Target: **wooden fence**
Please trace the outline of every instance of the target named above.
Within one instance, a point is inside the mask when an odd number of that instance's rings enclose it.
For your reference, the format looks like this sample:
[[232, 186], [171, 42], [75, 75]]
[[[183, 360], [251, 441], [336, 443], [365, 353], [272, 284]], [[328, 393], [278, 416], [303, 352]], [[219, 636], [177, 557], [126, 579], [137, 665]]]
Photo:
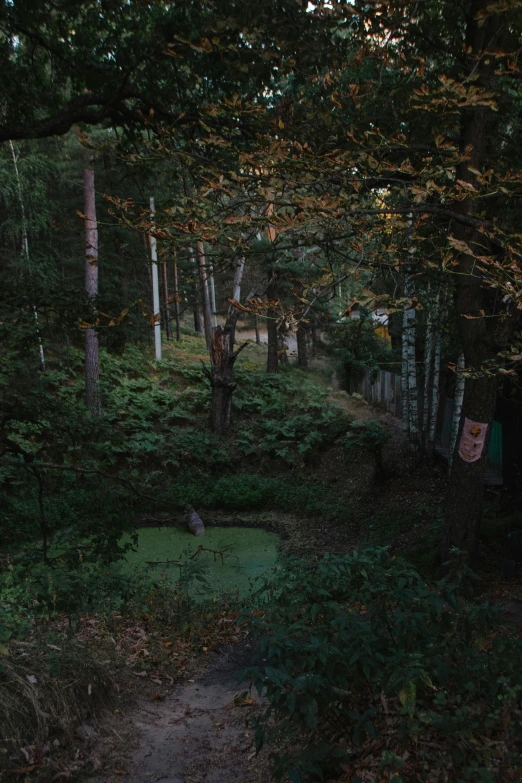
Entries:
[[[375, 371], [366, 368], [361, 376], [350, 383], [350, 393], [357, 393], [370, 403], [376, 407], [389, 412], [398, 418], [402, 418], [402, 407], [401, 376], [396, 374], [381, 370]], [[502, 484], [502, 426], [500, 422], [493, 422], [489, 445], [485, 484]], [[435, 449], [444, 458], [448, 460], [453, 413], [453, 398], [444, 395], [441, 401], [441, 409], [438, 417]], [[422, 389], [419, 388], [419, 416], [422, 416]]]
[[401, 377], [393, 373], [381, 370], [375, 371], [366, 368], [361, 376], [350, 384], [350, 393], [358, 393], [366, 400], [377, 407], [387, 411], [400, 418], [402, 417], [402, 406]]

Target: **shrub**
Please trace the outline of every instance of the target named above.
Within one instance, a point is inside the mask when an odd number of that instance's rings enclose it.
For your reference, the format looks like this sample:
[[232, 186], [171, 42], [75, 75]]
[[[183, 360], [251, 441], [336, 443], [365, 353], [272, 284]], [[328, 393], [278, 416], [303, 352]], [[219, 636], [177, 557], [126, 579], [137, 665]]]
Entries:
[[430, 586], [411, 565], [379, 548], [343, 556], [328, 555], [315, 561], [290, 560], [258, 594], [259, 611], [245, 618], [249, 629], [260, 641], [260, 655], [267, 664], [250, 672], [258, 691], [265, 691], [269, 706], [255, 726], [257, 748], [267, 739], [293, 738], [291, 743], [283, 741], [274, 757], [276, 780], [323, 780], [350, 769], [350, 781], [488, 781], [509, 780], [509, 772], [522, 762], [519, 701], [522, 690], [522, 642], [506, 633], [496, 615], [487, 605], [466, 603], [447, 579]]
[[387, 476], [387, 472], [383, 460], [382, 450], [391, 437], [390, 433], [378, 422], [374, 420], [363, 420], [353, 422], [350, 429], [341, 440], [340, 444], [344, 452], [345, 456], [350, 457], [357, 450], [368, 450], [373, 457], [375, 469], [375, 479], [379, 482], [385, 480]]

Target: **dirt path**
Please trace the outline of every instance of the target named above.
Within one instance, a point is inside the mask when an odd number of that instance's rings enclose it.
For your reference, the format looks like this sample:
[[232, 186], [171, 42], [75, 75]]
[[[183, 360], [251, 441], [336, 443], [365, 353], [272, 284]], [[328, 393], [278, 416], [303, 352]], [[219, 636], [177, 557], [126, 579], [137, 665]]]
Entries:
[[137, 709], [131, 718], [134, 736], [139, 735], [139, 746], [127, 755], [121, 754], [121, 747], [107, 764], [108, 772], [90, 779], [89, 783], [114, 783], [119, 780], [128, 783], [258, 783], [270, 779], [262, 756], [255, 759], [251, 732], [247, 729], [246, 720], [260, 710], [259, 699], [254, 691], [247, 693], [248, 683], [239, 684], [242, 670], [252, 661], [252, 650], [248, 643], [229, 647], [215, 654], [211, 663], [197, 678], [178, 687], [162, 701], [138, 700]]

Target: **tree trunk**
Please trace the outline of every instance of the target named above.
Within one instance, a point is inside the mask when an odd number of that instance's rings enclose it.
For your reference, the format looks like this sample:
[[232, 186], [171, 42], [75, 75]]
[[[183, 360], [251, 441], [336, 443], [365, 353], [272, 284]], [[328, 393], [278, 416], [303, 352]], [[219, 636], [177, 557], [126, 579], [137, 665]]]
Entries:
[[[88, 153], [85, 167], [83, 171], [84, 211], [85, 217], [86, 263], [85, 286], [91, 310], [90, 319], [94, 324], [96, 320], [96, 298], [98, 291], [98, 234], [96, 214], [93, 163], [92, 155]], [[86, 404], [91, 413], [96, 416], [102, 415], [102, 411], [99, 378], [99, 365], [98, 334], [94, 326], [86, 329], [85, 340], [85, 378]]]
[[203, 523], [199, 515], [195, 510], [193, 506], [187, 504], [185, 511], [185, 521], [190, 532], [195, 536], [205, 536], [205, 528]]
[[438, 318], [438, 300], [440, 295], [438, 293], [435, 305], [429, 304], [426, 327], [425, 348], [424, 373], [423, 417], [422, 432], [423, 442], [427, 445], [430, 415], [430, 393], [433, 383], [433, 365], [435, 338], [435, 325]]
[[215, 286], [215, 281], [213, 269], [213, 265], [210, 265], [209, 274], [210, 295], [211, 309], [211, 318], [212, 328], [216, 328], [218, 324], [217, 323], [216, 299]]
[[[211, 415], [213, 431], [219, 435], [224, 435], [230, 426], [232, 397], [235, 386], [233, 379], [234, 364], [239, 354], [247, 344], [246, 341], [238, 350], [234, 350], [236, 325], [239, 315], [239, 310], [230, 305], [224, 327], [218, 325], [213, 331], [210, 349], [210, 371], [206, 370], [212, 389]], [[234, 300], [239, 302], [240, 290], [244, 268], [244, 260], [236, 269], [233, 288]]]
[[[268, 308], [267, 313], [267, 336], [268, 342], [267, 365], [267, 374], [278, 374], [278, 334], [276, 318], [277, 314], [275, 308]], [[271, 301], [275, 300], [276, 290], [274, 282], [271, 282], [268, 287], [267, 294], [267, 298]]]
[[[193, 310], [194, 318], [194, 325], [195, 331], [199, 334], [204, 334], [204, 329], [201, 314], [201, 310], [200, 306], [201, 296], [198, 285], [195, 282], [193, 286], [194, 300]], [[197, 264], [193, 247], [189, 247], [189, 254], [194, 264], [197, 265]]]
[[402, 417], [402, 430], [409, 441], [409, 399], [408, 376], [408, 345], [406, 321], [406, 313], [403, 313], [403, 320], [401, 354], [401, 395]]
[[[157, 262], [157, 244], [155, 236], [149, 234], [150, 249], [152, 266], [151, 270], [152, 275], [153, 306], [155, 355], [156, 361], [161, 361], [162, 357], [161, 330], [160, 298], [159, 293], [158, 263]], [[155, 210], [154, 197], [150, 197], [150, 207], [151, 221], [153, 221]]]
[[[21, 246], [22, 256], [25, 256], [29, 273], [31, 276], [31, 269], [28, 238], [28, 229], [22, 187], [18, 167], [18, 157], [11, 139], [9, 142], [15, 173], [17, 188], [19, 202], [22, 220], [22, 241]], [[40, 364], [42, 371], [46, 371], [45, 354], [41, 337], [39, 325], [39, 320], [37, 308], [33, 305], [33, 310], [36, 326], [36, 332], [39, 349], [40, 359]]]
[[296, 333], [297, 351], [297, 365], [302, 369], [308, 369], [307, 342], [307, 334], [304, 326], [301, 322], [298, 326]]
[[194, 327], [195, 331], [199, 334], [204, 334], [204, 329], [202, 320], [201, 315], [201, 311], [199, 305], [198, 289], [196, 285], [193, 286], [194, 298], [193, 314], [194, 318]]
[[[403, 400], [403, 418], [407, 417], [407, 424], [405, 428], [408, 434], [409, 443], [416, 461], [418, 461], [420, 450], [417, 381], [416, 354], [416, 310], [412, 306], [404, 310], [403, 321], [403, 388], [406, 392], [406, 406]], [[414, 285], [410, 274], [407, 274], [405, 280], [405, 295], [408, 299], [412, 299], [414, 295]]]
[[315, 319], [312, 319], [311, 324], [311, 329], [312, 351], [312, 357], [316, 358], [317, 352], [319, 339], [318, 341], [318, 334], [317, 325]]
[[174, 285], [174, 298], [173, 307], [176, 329], [176, 339], [179, 343], [181, 341], [180, 326], [179, 290], [178, 273], [178, 269], [176, 259], [173, 263]]
[[[484, 479], [488, 444], [495, 407], [497, 384], [495, 378], [484, 374], [466, 379], [460, 434], [465, 418], [487, 425], [487, 435], [481, 458], [469, 463], [456, 454], [451, 470], [441, 545], [442, 558], [446, 562], [450, 549], [454, 546], [466, 552], [468, 563], [473, 566], [477, 563], [479, 530], [483, 507]], [[475, 258], [460, 252], [455, 269], [455, 310], [466, 366], [473, 372], [481, 373], [483, 361], [496, 354], [494, 335], [497, 319], [483, 318], [487, 308], [486, 298], [481, 278], [475, 274]], [[496, 48], [501, 19], [492, 12], [482, 24], [477, 17], [488, 6], [488, 0], [472, 0], [468, 12], [465, 47], [466, 59], [464, 77], [475, 74], [474, 86], [487, 90], [496, 67], [494, 57], [486, 56], [484, 51]], [[485, 161], [489, 107], [476, 107], [461, 110], [460, 149], [467, 159], [457, 166], [456, 179], [471, 185], [474, 192], [480, 192], [481, 186], [474, 171], [482, 171]], [[487, 238], [473, 229], [455, 221], [452, 235], [482, 255]], [[454, 204], [455, 210], [467, 216], [480, 207], [471, 196]]]
[[449, 474], [453, 465], [455, 448], [460, 428], [461, 415], [464, 397], [465, 385], [465, 377], [463, 373], [465, 369], [465, 359], [464, 354], [462, 351], [457, 360], [453, 411], [448, 460]]
[[440, 370], [442, 346], [442, 321], [443, 311], [440, 305], [437, 315], [438, 322], [436, 332], [433, 371], [432, 395], [429, 421], [428, 442], [428, 450], [432, 454], [435, 441], [440, 398]]
[[212, 322], [210, 300], [207, 275], [203, 241], [198, 241], [196, 245], [201, 297], [203, 305], [203, 318], [205, 334], [207, 345], [210, 348], [212, 344]]
[[255, 340], [257, 345], [261, 344], [259, 325], [259, 319], [257, 315], [256, 313], [254, 322], [255, 334]]
[[165, 260], [162, 264], [163, 297], [164, 301], [164, 315], [166, 335], [167, 340], [171, 340], [171, 327], [170, 322], [168, 286], [168, 281], [167, 264]]

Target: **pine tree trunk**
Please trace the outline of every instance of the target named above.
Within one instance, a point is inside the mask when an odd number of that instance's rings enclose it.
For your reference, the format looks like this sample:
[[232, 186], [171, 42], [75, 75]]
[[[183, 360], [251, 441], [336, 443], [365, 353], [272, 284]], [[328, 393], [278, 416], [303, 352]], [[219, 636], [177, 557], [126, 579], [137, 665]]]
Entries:
[[171, 328], [170, 321], [168, 286], [168, 280], [167, 265], [165, 260], [162, 264], [163, 297], [164, 301], [164, 315], [166, 335], [167, 340], [171, 340]]
[[[83, 172], [84, 212], [85, 217], [86, 263], [85, 286], [91, 309], [90, 319], [94, 323], [96, 319], [96, 298], [98, 291], [98, 234], [96, 214], [93, 163], [92, 156], [88, 153], [85, 167]], [[99, 377], [99, 365], [98, 334], [95, 327], [86, 329], [85, 338], [85, 378], [86, 404], [91, 413], [96, 416], [102, 415], [101, 399]]]
[[[277, 314], [274, 308], [268, 308], [267, 313], [267, 339], [268, 343], [267, 362], [267, 374], [278, 374], [278, 334], [276, 318]], [[274, 282], [271, 282], [268, 287], [267, 294], [267, 298], [273, 301], [276, 297], [276, 290]]]
[[317, 325], [315, 319], [312, 319], [311, 326], [312, 353], [312, 357], [315, 357], [317, 355], [318, 343], [319, 342], [318, 338], [318, 334]]
[[464, 354], [462, 351], [457, 359], [454, 399], [453, 407], [452, 424], [450, 439], [448, 464], [450, 474], [454, 460], [454, 454], [460, 427], [461, 415], [464, 397], [465, 385], [465, 378], [463, 374], [465, 367], [465, 359]]
[[296, 332], [297, 352], [297, 365], [302, 369], [308, 369], [307, 343], [307, 337], [306, 330], [303, 324], [299, 324]]
[[257, 345], [261, 344], [259, 325], [259, 319], [256, 313], [255, 318], [254, 324], [255, 332], [255, 340]]
[[215, 290], [215, 280], [213, 270], [213, 266], [210, 264], [209, 275], [210, 303], [211, 303], [211, 319], [212, 327], [214, 330], [217, 326], [216, 295]]
[[173, 306], [176, 329], [176, 339], [179, 343], [181, 341], [180, 324], [179, 289], [178, 273], [178, 269], [176, 259], [173, 263], [174, 285], [174, 301]]
[[212, 343], [212, 322], [210, 300], [206, 266], [203, 242], [198, 240], [196, 247], [199, 275], [201, 297], [203, 305], [203, 319], [205, 335], [209, 350]]
[[[472, 462], [465, 461], [456, 453], [452, 465], [441, 545], [442, 559], [446, 561], [452, 546], [465, 551], [469, 565], [475, 565], [478, 557], [478, 538], [484, 498], [484, 476], [489, 438], [494, 414], [497, 391], [496, 379], [481, 373], [483, 362], [496, 353], [495, 339], [496, 319], [483, 318], [488, 309], [486, 296], [480, 277], [474, 273], [475, 259], [468, 254], [459, 253], [455, 270], [455, 313], [466, 365], [471, 371], [480, 373], [479, 377], [466, 378], [459, 438], [465, 418], [487, 425], [487, 435], [481, 458]], [[494, 49], [498, 42], [498, 33], [501, 26], [500, 17], [493, 12], [481, 23], [477, 16], [488, 7], [488, 0], [472, 0], [468, 9], [465, 49], [466, 57], [464, 76], [474, 73], [476, 87], [488, 89], [496, 67], [494, 57], [485, 56], [486, 49]], [[483, 170], [488, 136], [489, 107], [474, 107], [461, 110], [460, 145], [461, 153], [466, 152], [466, 159], [457, 166], [456, 179], [470, 184], [475, 192], [480, 192], [481, 185], [474, 172]], [[455, 221], [452, 226], [455, 239], [465, 242], [480, 255], [484, 254], [485, 235], [477, 232], [472, 228]], [[456, 212], [467, 215], [480, 208], [472, 196], [453, 205]]]

